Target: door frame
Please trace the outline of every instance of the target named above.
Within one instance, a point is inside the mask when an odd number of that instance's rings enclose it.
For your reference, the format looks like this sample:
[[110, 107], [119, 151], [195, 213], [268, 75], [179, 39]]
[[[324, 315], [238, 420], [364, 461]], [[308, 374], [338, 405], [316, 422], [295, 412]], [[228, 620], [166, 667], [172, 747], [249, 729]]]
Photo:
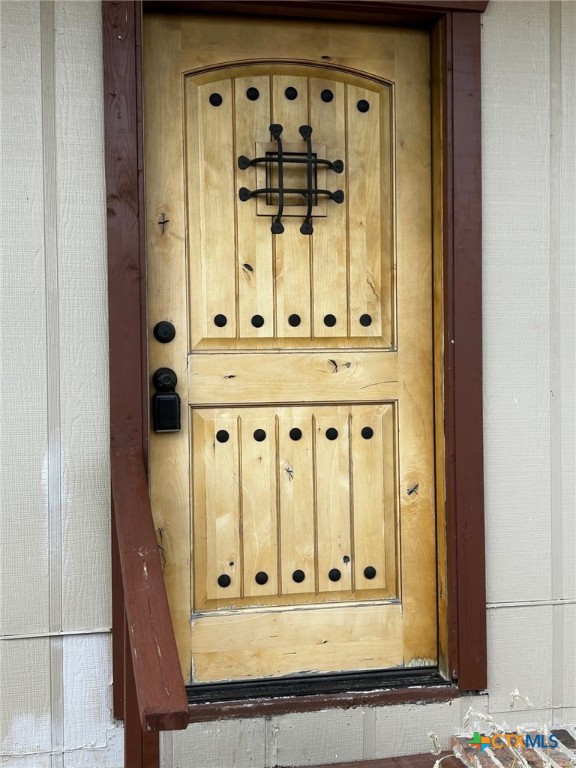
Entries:
[[[444, 324], [437, 341], [443, 348], [443, 389], [438, 394], [443, 415], [445, 515], [440, 515], [437, 540], [440, 631], [439, 636], [440, 672], [461, 691], [479, 691], [487, 687], [483, 478], [481, 230], [480, 40], [481, 17], [488, 0], [348, 1], [285, 0], [281, 3], [156, 0], [145, 5], [164, 10], [196, 10], [227, 14], [233, 13], [337, 19], [430, 28], [432, 39], [433, 139], [436, 157], [442, 158], [434, 167], [436, 242], [442, 268]], [[139, 447], [147, 455], [149, 393], [146, 353], [146, 270], [143, 186], [143, 143], [141, 97], [141, 34], [142, 0], [103, 1], [105, 136], [108, 238], [111, 445]], [[118, 564], [113, 552], [113, 626], [123, 627], [121, 590], [117, 588]], [[122, 631], [114, 634], [114, 679], [122, 679]]]

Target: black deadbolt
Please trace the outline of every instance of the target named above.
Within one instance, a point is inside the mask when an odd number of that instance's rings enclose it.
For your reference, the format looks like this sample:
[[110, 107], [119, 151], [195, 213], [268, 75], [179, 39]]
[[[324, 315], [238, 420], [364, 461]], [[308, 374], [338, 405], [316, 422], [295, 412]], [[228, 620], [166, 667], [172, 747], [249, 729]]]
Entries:
[[177, 377], [174, 371], [169, 368], [159, 368], [154, 372], [152, 381], [154, 388], [159, 392], [165, 392], [174, 391], [177, 384]]
[[160, 321], [155, 326], [153, 332], [154, 338], [161, 343], [168, 343], [175, 338], [176, 332], [174, 325], [168, 321]]

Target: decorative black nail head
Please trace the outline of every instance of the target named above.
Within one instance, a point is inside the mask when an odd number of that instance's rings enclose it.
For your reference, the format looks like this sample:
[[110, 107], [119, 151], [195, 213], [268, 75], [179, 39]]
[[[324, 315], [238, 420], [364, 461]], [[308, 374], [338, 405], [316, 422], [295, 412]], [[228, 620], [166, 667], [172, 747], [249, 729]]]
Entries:
[[370, 580], [375, 578], [375, 577], [377, 573], [376, 569], [372, 566], [367, 566], [364, 570], [364, 574], [365, 578]]
[[326, 430], [326, 438], [332, 441], [338, 438], [338, 430], [334, 428], [331, 427]]
[[259, 97], [260, 94], [258, 89], [254, 87], [249, 87], [246, 92], [246, 94], [247, 98], [251, 101], [256, 101]]
[[298, 97], [298, 92], [296, 88], [291, 86], [285, 89], [285, 95], [288, 100], [294, 100]]
[[209, 101], [212, 106], [217, 107], [221, 105], [223, 101], [222, 95], [216, 92], [211, 94], [210, 93]]
[[220, 587], [224, 588], [228, 587], [231, 583], [231, 579], [229, 575], [225, 574], [221, 574], [218, 578], [217, 580], [218, 584]]
[[261, 585], [265, 585], [268, 581], [268, 576], [265, 572], [261, 571], [255, 575], [255, 580], [257, 584]]
[[298, 569], [293, 572], [292, 577], [294, 582], [298, 583], [302, 583], [305, 579], [305, 574], [303, 570]]
[[373, 434], [373, 429], [370, 427], [365, 427], [361, 429], [361, 434], [364, 439], [368, 440], [372, 438], [374, 433]]
[[222, 328], [222, 327], [226, 326], [227, 322], [227, 318], [225, 315], [221, 314], [217, 314], [214, 318], [214, 324], [218, 327]]
[[258, 429], [254, 431], [253, 436], [256, 441], [261, 442], [265, 440], [266, 438], [266, 434], [265, 430], [261, 429]]
[[290, 438], [294, 441], [297, 441], [301, 439], [302, 435], [302, 431], [298, 428], [292, 428], [289, 433]]
[[329, 571], [328, 576], [330, 580], [330, 581], [335, 582], [339, 581], [341, 577], [341, 573], [339, 569], [335, 568], [334, 568]]
[[336, 317], [332, 314], [326, 314], [324, 318], [324, 324], [328, 327], [334, 327], [336, 323]]
[[226, 443], [229, 439], [229, 435], [228, 431], [224, 430], [218, 430], [216, 434], [216, 438], [218, 442], [222, 443]]
[[251, 319], [251, 323], [255, 328], [259, 328], [263, 326], [264, 324], [264, 318], [260, 315], [256, 314], [258, 315], [254, 315]]
[[367, 314], [363, 314], [359, 319], [360, 324], [364, 327], [368, 327], [372, 324], [372, 319], [371, 315]]
[[328, 103], [332, 101], [333, 99], [333, 92], [329, 89], [323, 89], [321, 93], [321, 98], [323, 102]]
[[357, 102], [357, 108], [359, 112], [364, 113], [368, 112], [370, 108], [370, 103], [366, 100], [362, 99]]
[[291, 314], [288, 319], [288, 322], [291, 327], [298, 327], [301, 323], [301, 319], [299, 315], [297, 314]]

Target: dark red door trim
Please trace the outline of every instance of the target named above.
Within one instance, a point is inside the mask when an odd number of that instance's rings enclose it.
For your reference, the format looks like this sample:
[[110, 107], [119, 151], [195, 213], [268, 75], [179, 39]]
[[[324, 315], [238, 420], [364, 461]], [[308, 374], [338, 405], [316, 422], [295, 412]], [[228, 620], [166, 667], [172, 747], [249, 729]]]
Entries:
[[[481, 267], [480, 19], [487, 2], [480, 0], [444, 2], [338, 1], [318, 2], [295, 0], [280, 2], [165, 2], [153, 3], [169, 9], [207, 9], [214, 13], [260, 13], [408, 24], [430, 27], [443, 24], [443, 70], [445, 111], [443, 131], [445, 262], [445, 405], [449, 670], [461, 691], [482, 690], [487, 686], [483, 477]], [[106, 1], [103, 5], [109, 287], [111, 438], [115, 448], [137, 446], [146, 454], [147, 432], [147, 370], [145, 354], [145, 257], [143, 236], [142, 141], [140, 99], [140, 18], [143, 4], [138, 0]], [[115, 678], [122, 680], [122, 625], [115, 632]], [[114, 589], [114, 619], [120, 618], [121, 590]], [[113, 555], [114, 573], [118, 575], [117, 560]]]

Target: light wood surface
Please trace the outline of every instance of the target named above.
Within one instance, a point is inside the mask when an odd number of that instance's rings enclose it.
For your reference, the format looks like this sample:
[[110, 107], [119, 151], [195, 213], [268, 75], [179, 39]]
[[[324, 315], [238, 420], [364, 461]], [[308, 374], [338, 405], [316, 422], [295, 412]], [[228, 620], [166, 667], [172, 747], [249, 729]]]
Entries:
[[[170, 446], [173, 457], [152, 460], [152, 484], [159, 507], [178, 498], [181, 512], [179, 545], [165, 552], [168, 563], [186, 541], [192, 554], [183, 571], [192, 584], [193, 601], [182, 580], [172, 583], [172, 603], [182, 603], [192, 615], [191, 642], [182, 664], [192, 663], [192, 681], [271, 676], [305, 670], [339, 670], [436, 663], [435, 501], [429, 48], [426, 34], [343, 25], [173, 17], [168, 21], [152, 15], [145, 22], [151, 66], [146, 99], [158, 102], [149, 110], [148, 129], [153, 135], [167, 127], [165, 114], [172, 114], [168, 155], [174, 161], [162, 172], [162, 149], [148, 148], [164, 197], [154, 208], [187, 205], [187, 222], [171, 233], [171, 262], [154, 271], [150, 285], [152, 299], [151, 325], [169, 310], [183, 341], [166, 356], [183, 375], [178, 388], [190, 408], [191, 434], [151, 437]], [[238, 190], [277, 183], [277, 170], [271, 165], [240, 169], [237, 156], [255, 157], [274, 148], [268, 127], [280, 122], [286, 151], [306, 153], [299, 126], [312, 125], [312, 147], [323, 159], [344, 161], [344, 173], [318, 173], [327, 188], [344, 190], [344, 204], [327, 200], [312, 209], [313, 237], [300, 233], [303, 206], [296, 195], [287, 195], [282, 235], [269, 232], [277, 195], [241, 201]], [[187, 495], [188, 484], [169, 468], [189, 461], [191, 492], [186, 522], [178, 488]], [[306, 187], [305, 166], [289, 166], [284, 184]], [[176, 35], [170, 53], [161, 51], [166, 24]], [[315, 637], [322, 627], [335, 635], [327, 644]], [[166, 105], [165, 78], [173, 83], [167, 91], [179, 104]], [[258, 99], [248, 98], [248, 88], [258, 89]], [[287, 97], [287, 88], [297, 89], [297, 98]]]
[[381, 606], [339, 607], [322, 610], [309, 609], [303, 610], [233, 613], [227, 615], [196, 618], [192, 620], [194, 643], [194, 674], [198, 682], [216, 680], [258, 678], [310, 671], [340, 671], [345, 658], [348, 663], [365, 669], [398, 666], [402, 659], [402, 626], [401, 605]]

